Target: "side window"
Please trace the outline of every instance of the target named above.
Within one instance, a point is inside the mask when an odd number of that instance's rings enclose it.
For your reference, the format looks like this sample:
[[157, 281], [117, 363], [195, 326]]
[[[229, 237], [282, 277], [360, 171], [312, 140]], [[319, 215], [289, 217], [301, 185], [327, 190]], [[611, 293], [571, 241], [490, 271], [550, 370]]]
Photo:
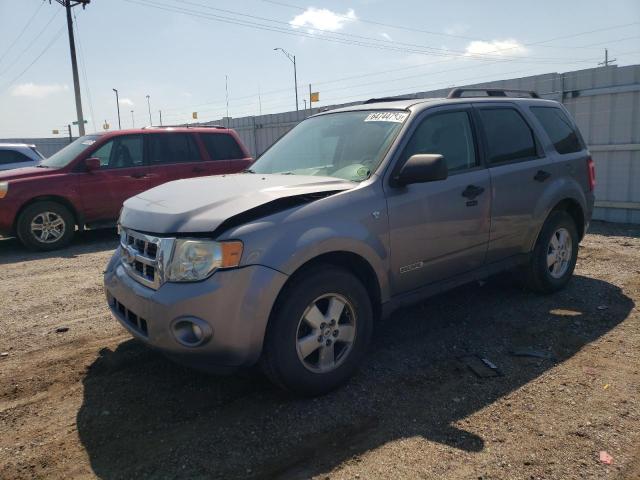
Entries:
[[141, 136], [133, 135], [128, 135], [114, 138], [103, 145], [90, 155], [91, 157], [100, 158], [101, 168], [105, 169], [128, 168], [140, 166], [144, 164], [143, 151], [143, 142]]
[[164, 134], [156, 134], [148, 135], [148, 157], [150, 165], [190, 162], [195, 162], [200, 161], [200, 155], [196, 144], [192, 135], [179, 133], [168, 133]]
[[403, 153], [402, 162], [406, 161], [411, 156], [417, 154], [442, 154], [448, 166], [449, 173], [472, 168], [478, 165], [475, 151], [473, 134], [468, 113], [463, 111], [436, 114], [425, 119], [414, 132]]
[[563, 154], [578, 152], [583, 149], [582, 143], [570, 120], [561, 109], [553, 107], [531, 107], [532, 112], [540, 122], [553, 144], [558, 153]]
[[5, 165], [14, 163], [18, 163], [30, 161], [31, 159], [23, 154], [12, 150], [0, 150], [0, 165]]
[[210, 134], [200, 134], [200, 137], [203, 141], [206, 149], [209, 155], [212, 160], [222, 160], [241, 159], [246, 157], [234, 138], [231, 135], [219, 133], [216, 134], [212, 133]]
[[479, 112], [488, 145], [488, 159], [490, 164], [495, 164], [517, 160], [523, 160], [537, 157], [536, 144], [532, 131], [523, 118], [515, 109], [509, 108], [483, 109], [478, 110]]

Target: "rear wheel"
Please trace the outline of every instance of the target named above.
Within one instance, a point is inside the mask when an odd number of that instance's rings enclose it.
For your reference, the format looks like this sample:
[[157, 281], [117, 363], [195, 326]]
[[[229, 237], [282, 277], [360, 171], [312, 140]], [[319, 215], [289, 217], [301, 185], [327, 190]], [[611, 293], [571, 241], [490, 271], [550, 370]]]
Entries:
[[573, 218], [566, 211], [554, 211], [548, 217], [538, 238], [529, 263], [525, 270], [525, 279], [527, 286], [533, 290], [543, 293], [550, 293], [564, 288], [569, 281], [573, 273], [577, 259], [579, 238]]
[[40, 201], [29, 206], [19, 215], [17, 226], [17, 234], [22, 243], [28, 248], [34, 250], [47, 251], [61, 248], [69, 243], [73, 236], [75, 228], [74, 218], [68, 208], [56, 202], [50, 201]]
[[283, 291], [267, 329], [264, 352], [262, 362], [264, 371], [273, 382], [290, 391], [304, 395], [319, 395], [329, 392], [344, 383], [353, 373], [363, 357], [371, 337], [373, 316], [370, 298], [360, 281], [346, 270], [334, 267], [321, 267], [302, 274]]

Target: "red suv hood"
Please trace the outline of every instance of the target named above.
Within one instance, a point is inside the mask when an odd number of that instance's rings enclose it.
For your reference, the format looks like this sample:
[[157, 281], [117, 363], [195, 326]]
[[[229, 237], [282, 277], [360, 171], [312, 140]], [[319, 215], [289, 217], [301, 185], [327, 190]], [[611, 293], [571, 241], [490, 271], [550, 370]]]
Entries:
[[26, 167], [22, 168], [14, 169], [4, 171], [0, 171], [0, 181], [14, 180], [18, 179], [41, 176], [49, 175], [53, 172], [55, 172], [59, 169], [46, 168], [30, 167]]

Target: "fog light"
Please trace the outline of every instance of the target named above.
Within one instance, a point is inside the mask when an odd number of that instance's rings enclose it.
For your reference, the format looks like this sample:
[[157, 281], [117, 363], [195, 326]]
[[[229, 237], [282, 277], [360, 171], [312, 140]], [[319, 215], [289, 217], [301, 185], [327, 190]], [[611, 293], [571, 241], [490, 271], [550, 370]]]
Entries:
[[176, 319], [172, 323], [171, 328], [173, 335], [178, 342], [183, 345], [189, 347], [195, 347], [200, 346], [207, 342], [212, 337], [212, 331], [210, 326], [202, 320], [194, 317], [184, 317]]

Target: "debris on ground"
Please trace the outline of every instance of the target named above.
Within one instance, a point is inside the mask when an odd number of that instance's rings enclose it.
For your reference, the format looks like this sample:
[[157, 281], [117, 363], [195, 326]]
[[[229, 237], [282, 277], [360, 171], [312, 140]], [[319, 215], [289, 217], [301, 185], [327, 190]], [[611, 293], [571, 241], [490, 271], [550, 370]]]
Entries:
[[607, 465], [611, 465], [613, 462], [613, 458], [608, 452], [604, 451], [600, 451], [599, 456], [600, 462]]
[[56, 333], [63, 333], [68, 331], [69, 329], [69, 327], [59, 327], [55, 329]]
[[511, 351], [510, 354], [517, 357], [530, 357], [544, 359], [555, 359], [555, 357], [552, 353], [540, 350], [524, 348], [525, 349], [520, 349]]
[[458, 360], [468, 367], [474, 374], [480, 378], [488, 378], [502, 376], [502, 373], [496, 365], [488, 359], [476, 354], [468, 355], [458, 357]]

